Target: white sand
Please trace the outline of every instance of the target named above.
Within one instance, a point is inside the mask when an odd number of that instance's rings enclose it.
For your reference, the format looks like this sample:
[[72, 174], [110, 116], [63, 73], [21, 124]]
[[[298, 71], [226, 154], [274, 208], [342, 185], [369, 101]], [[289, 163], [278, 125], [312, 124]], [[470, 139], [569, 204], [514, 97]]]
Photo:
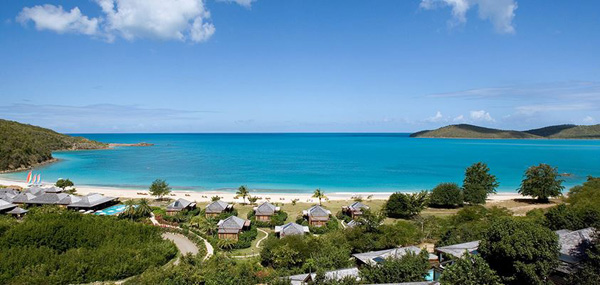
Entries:
[[[142, 195], [138, 193], [148, 193], [147, 190], [128, 189], [115, 187], [107, 187], [80, 185], [76, 185], [78, 195], [85, 195], [89, 193], [99, 193], [107, 196], [123, 198], [153, 198], [149, 195]], [[201, 202], [211, 201], [211, 197], [218, 195], [225, 201], [242, 202], [242, 198], [235, 198], [236, 194], [232, 192], [214, 191], [196, 191], [180, 190], [174, 189], [169, 197], [173, 199], [182, 198], [192, 201]], [[251, 191], [251, 195], [261, 197], [263, 201], [269, 197], [271, 202], [290, 203], [295, 199], [299, 202], [316, 202], [319, 200], [311, 197], [313, 193], [263, 193]], [[329, 200], [352, 200], [353, 197], [360, 196], [366, 198], [371, 195], [371, 199], [379, 199], [383, 200], [387, 199], [393, 192], [335, 192], [333, 193], [325, 193]], [[489, 195], [488, 200], [497, 201], [511, 200], [517, 198], [524, 198], [519, 193], [499, 193], [494, 195]], [[0, 185], [27, 187], [25, 182], [12, 181], [0, 178]], [[50, 186], [50, 183], [44, 183], [44, 186]]]

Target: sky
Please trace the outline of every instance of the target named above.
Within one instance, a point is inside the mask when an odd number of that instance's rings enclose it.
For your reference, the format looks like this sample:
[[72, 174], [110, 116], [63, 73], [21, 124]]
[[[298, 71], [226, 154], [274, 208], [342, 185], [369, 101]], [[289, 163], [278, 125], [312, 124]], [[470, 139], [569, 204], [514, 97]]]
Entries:
[[461, 123], [475, 124], [489, 127], [522, 130], [557, 124], [600, 124], [600, 1], [524, 0], [226, 0], [82, 0], [76, 1], [3, 1], [0, 10], [0, 118], [38, 125], [66, 133], [137, 132], [409, 132]]

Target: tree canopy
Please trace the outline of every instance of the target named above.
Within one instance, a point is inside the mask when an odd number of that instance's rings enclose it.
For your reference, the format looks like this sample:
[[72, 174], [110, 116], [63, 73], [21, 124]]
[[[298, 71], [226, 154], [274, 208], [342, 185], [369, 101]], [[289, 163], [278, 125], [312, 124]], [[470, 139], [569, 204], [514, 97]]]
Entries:
[[478, 255], [473, 255], [467, 252], [466, 252], [464, 256], [455, 260], [455, 263], [444, 269], [443, 273], [440, 280], [442, 284], [455, 285], [500, 285], [502, 284], [499, 276], [490, 267], [482, 257]]
[[418, 214], [427, 207], [428, 199], [428, 195], [426, 191], [422, 191], [418, 193], [405, 193], [397, 192], [391, 195], [388, 199], [384, 206], [385, 211], [388, 217], [399, 218], [410, 218]]
[[382, 262], [377, 264], [368, 264], [364, 266], [360, 272], [360, 276], [363, 281], [377, 284], [409, 282], [414, 282], [423, 281], [428, 274], [430, 267], [428, 260], [428, 253], [424, 250], [417, 254], [410, 252], [399, 258], [389, 257]]
[[489, 173], [490, 170], [486, 163], [478, 162], [468, 167], [465, 171], [465, 176], [462, 187], [463, 191], [464, 201], [471, 204], [485, 204], [488, 194], [496, 194], [496, 189], [499, 185], [495, 176]]
[[502, 218], [494, 221], [485, 233], [479, 245], [478, 251], [481, 255], [488, 263], [501, 277], [503, 282], [510, 284], [545, 284], [546, 279], [554, 270], [558, 264], [559, 249], [558, 236], [552, 231], [540, 225], [531, 222], [509, 218]]
[[525, 196], [531, 196], [541, 201], [546, 202], [549, 197], [553, 197], [560, 196], [564, 187], [562, 184], [563, 180], [559, 178], [560, 176], [557, 169], [547, 164], [541, 164], [529, 167], [526, 171], [520, 187], [517, 192]]
[[429, 205], [434, 207], [449, 208], [454, 208], [463, 205], [463, 198], [461, 188], [457, 184], [453, 183], [442, 183], [433, 188], [429, 196]]
[[58, 179], [56, 183], [55, 182], [55, 186], [60, 188], [64, 190], [65, 188], [74, 186], [74, 183], [69, 179]]
[[243, 199], [244, 204], [247, 196], [249, 196], [249, 192], [246, 186], [242, 185], [243, 186], [240, 186], [236, 192], [236, 195], [241, 196]]
[[149, 189], [150, 194], [157, 197], [158, 199], [162, 199], [163, 197], [167, 195], [171, 192], [171, 188], [168, 183], [164, 180], [160, 179], [156, 179], [151, 185]]

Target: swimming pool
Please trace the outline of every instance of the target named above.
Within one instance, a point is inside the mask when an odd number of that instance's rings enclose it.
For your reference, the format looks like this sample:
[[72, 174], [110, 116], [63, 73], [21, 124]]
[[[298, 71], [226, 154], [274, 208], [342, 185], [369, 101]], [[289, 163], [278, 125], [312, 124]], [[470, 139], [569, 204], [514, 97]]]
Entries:
[[126, 207], [125, 205], [119, 204], [118, 204], [95, 212], [95, 215], [117, 215], [124, 211]]

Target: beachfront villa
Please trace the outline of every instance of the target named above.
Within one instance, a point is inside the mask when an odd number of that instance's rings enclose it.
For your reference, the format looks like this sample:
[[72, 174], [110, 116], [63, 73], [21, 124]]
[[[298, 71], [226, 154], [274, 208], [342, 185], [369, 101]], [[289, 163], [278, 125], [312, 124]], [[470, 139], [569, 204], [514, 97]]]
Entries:
[[[334, 280], [339, 281], [343, 280], [347, 278], [351, 278], [356, 280], [360, 280], [359, 273], [359, 269], [355, 267], [349, 268], [330, 271], [325, 272], [325, 278], [328, 280]], [[306, 274], [301, 274], [289, 276], [283, 279], [289, 280], [291, 285], [298, 285], [313, 284], [316, 278], [316, 273], [304, 273]]]
[[167, 206], [166, 213], [168, 215], [172, 216], [184, 210], [192, 210], [196, 208], [196, 203], [194, 202], [189, 201], [182, 198], [180, 198], [175, 201]]
[[205, 216], [208, 218], [216, 217], [222, 213], [225, 212], [232, 211], [233, 209], [233, 205], [223, 201], [219, 200], [211, 203], [206, 206], [205, 211]]
[[255, 215], [256, 221], [267, 222], [271, 221], [271, 218], [275, 213], [280, 211], [280, 207], [276, 207], [276, 206], [268, 202], [265, 202], [260, 205], [254, 208]]
[[81, 196], [63, 193], [60, 188], [53, 187], [49, 188], [32, 187], [22, 191], [7, 188], [5, 189], [0, 189], [0, 214], [9, 214], [17, 217], [21, 217], [29, 211], [19, 207], [19, 205], [33, 206], [54, 205], [71, 209], [88, 211], [101, 209], [114, 204], [118, 201], [116, 197], [106, 197], [100, 194], [92, 193], [85, 196]]
[[310, 226], [320, 227], [326, 225], [330, 218], [331, 213], [332, 212], [318, 205], [316, 205], [307, 210], [303, 210], [303, 215], [308, 221]]
[[220, 220], [217, 225], [218, 227], [218, 235], [219, 239], [224, 239], [239, 240], [239, 234], [244, 230], [250, 228], [250, 220], [242, 219], [236, 216], [231, 216], [223, 220]]
[[303, 226], [296, 223], [291, 222], [281, 226], [275, 226], [275, 234], [280, 238], [282, 238], [286, 236], [298, 235], [302, 235], [306, 234], [310, 232], [308, 226]]
[[369, 208], [370, 207], [360, 202], [355, 202], [351, 204], [351, 205], [342, 207], [342, 211], [353, 219], [362, 215], [363, 214], [362, 210], [368, 210]]

